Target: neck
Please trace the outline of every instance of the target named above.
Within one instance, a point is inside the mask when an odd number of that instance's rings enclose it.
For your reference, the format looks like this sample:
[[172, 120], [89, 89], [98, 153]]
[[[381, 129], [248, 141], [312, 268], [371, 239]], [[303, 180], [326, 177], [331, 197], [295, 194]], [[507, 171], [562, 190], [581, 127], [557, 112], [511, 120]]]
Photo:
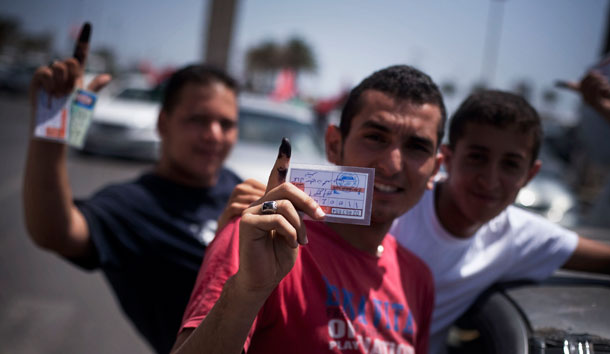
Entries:
[[375, 256], [378, 256], [378, 248], [381, 244], [392, 223], [376, 224], [372, 222], [370, 226], [335, 223], [326, 223], [332, 229], [351, 245], [358, 249]]
[[467, 216], [463, 214], [461, 210], [452, 197], [448, 186], [443, 183], [437, 183], [435, 190], [435, 197], [434, 201], [436, 214], [443, 227], [451, 234], [457, 238], [465, 239], [473, 236], [482, 225], [482, 223], [477, 223], [470, 220]]
[[155, 173], [160, 176], [164, 178], [172, 181], [178, 184], [190, 187], [199, 188], [206, 188], [215, 185], [217, 177], [209, 178], [201, 178], [188, 173], [182, 170], [179, 166], [172, 164], [166, 160], [161, 159], [155, 167]]

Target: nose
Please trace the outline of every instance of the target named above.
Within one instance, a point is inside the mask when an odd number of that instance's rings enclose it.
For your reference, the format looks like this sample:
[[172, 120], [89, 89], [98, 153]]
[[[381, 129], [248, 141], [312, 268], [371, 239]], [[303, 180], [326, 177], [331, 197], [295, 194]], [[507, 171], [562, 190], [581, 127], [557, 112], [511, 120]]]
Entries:
[[492, 190], [499, 185], [499, 168], [496, 164], [492, 163], [488, 163], [480, 170], [477, 176], [477, 181], [480, 187], [486, 190]]
[[222, 137], [222, 128], [220, 122], [214, 120], [210, 122], [209, 122], [202, 131], [202, 136], [205, 140], [212, 141], [220, 141]]
[[392, 176], [400, 172], [403, 167], [404, 160], [402, 155], [403, 153], [399, 147], [393, 147], [388, 150], [385, 154], [380, 154], [378, 160], [376, 168], [378, 170], [375, 172], [385, 176]]

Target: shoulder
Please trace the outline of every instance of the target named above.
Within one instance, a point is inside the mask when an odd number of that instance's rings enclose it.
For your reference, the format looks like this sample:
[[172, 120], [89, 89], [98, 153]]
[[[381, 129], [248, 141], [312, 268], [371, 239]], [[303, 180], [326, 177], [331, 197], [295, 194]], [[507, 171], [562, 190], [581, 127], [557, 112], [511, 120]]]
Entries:
[[391, 234], [387, 234], [384, 240], [384, 248], [388, 248], [395, 251], [397, 258], [398, 265], [403, 269], [409, 269], [410, 272], [420, 275], [421, 278], [428, 279], [432, 283], [433, 276], [431, 271], [427, 264], [418, 256], [410, 250], [400, 245], [396, 239]]
[[537, 244], [548, 248], [550, 244], [573, 243], [573, 241], [579, 237], [576, 233], [570, 230], [550, 221], [541, 216], [515, 206], [511, 205], [500, 215], [490, 222], [490, 227], [498, 231], [505, 237], [511, 237], [512, 244], [516, 246], [520, 246]]
[[223, 167], [220, 172], [217, 183], [213, 188], [216, 193], [224, 193], [226, 192], [231, 193], [237, 184], [241, 183], [242, 179], [238, 176], [231, 170]]
[[547, 219], [542, 216], [518, 207], [512, 205], [507, 207], [504, 211], [489, 223], [493, 223], [506, 224], [506, 226], [515, 231], [530, 233], [538, 233], [542, 231], [549, 233], [570, 233], [571, 231]]
[[221, 169], [219, 181], [227, 181], [231, 183], [237, 184], [242, 182], [242, 179], [235, 173], [231, 170], [227, 168], [224, 167]]
[[403, 214], [395, 220], [390, 230], [390, 233], [400, 239], [402, 234], [418, 231], [425, 225], [436, 219], [434, 201], [434, 190], [426, 190], [421, 198], [416, 205], [413, 206], [410, 210]]
[[133, 180], [124, 182], [110, 184], [100, 189], [91, 196], [86, 202], [104, 200], [113, 200], [136, 201], [133, 199], [147, 195], [148, 193], [147, 189], [143, 181], [147, 178], [147, 174], [145, 174]]

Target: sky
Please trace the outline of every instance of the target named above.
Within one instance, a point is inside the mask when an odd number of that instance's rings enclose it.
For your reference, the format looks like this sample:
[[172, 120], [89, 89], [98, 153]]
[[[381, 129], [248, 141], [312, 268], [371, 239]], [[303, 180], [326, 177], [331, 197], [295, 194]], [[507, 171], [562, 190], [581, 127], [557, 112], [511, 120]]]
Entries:
[[[313, 49], [317, 62], [317, 72], [303, 76], [301, 89], [310, 96], [321, 97], [335, 94], [344, 87], [353, 85], [374, 71], [390, 65], [404, 63], [413, 65], [427, 73], [438, 83], [453, 81], [457, 87], [457, 94], [446, 102], [450, 110], [467, 95], [473, 84], [484, 78], [494, 88], [511, 89], [521, 80], [529, 80], [535, 89], [534, 104], [541, 106], [541, 91], [552, 87], [556, 79], [578, 80], [591, 65], [599, 60], [610, 0], [401, 0], [384, 1], [346, 0], [327, 1], [240, 0], [235, 26], [230, 69], [238, 77], [243, 71], [243, 56], [247, 49], [268, 39], [283, 43], [293, 36], [302, 37]], [[86, 20], [93, 24], [92, 46], [106, 46], [114, 49], [123, 65], [145, 58], [157, 66], [185, 64], [202, 59], [208, 0], [185, 0], [178, 2], [155, 0], [52, 0], [24, 0], [16, 1], [0, 0], [0, 16], [13, 16], [19, 19], [24, 30], [33, 33], [52, 33], [57, 53], [70, 54], [72, 46], [69, 36], [70, 29]], [[569, 120], [579, 100], [574, 93], [558, 90], [560, 115]], [[496, 66], [493, 72], [483, 69], [486, 58]], [[491, 32], [497, 39], [486, 44]], [[497, 60], [490, 54], [497, 48]]]

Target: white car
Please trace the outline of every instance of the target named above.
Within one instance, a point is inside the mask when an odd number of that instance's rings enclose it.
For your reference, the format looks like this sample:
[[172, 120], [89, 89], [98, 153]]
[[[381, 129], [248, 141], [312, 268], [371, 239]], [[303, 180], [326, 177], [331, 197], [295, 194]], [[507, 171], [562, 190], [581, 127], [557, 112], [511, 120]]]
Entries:
[[[322, 139], [314, 131], [314, 115], [310, 108], [304, 105], [275, 102], [265, 97], [242, 93], [239, 98], [239, 139], [225, 165], [244, 178], [255, 178], [265, 183], [277, 156], [278, 150], [282, 137], [287, 137], [291, 142], [293, 153], [291, 163], [325, 164], [325, 159]], [[154, 90], [139, 88], [127, 88], [112, 99], [99, 99], [83, 150], [87, 152], [136, 159], [157, 160], [160, 141], [156, 128], [157, 117], [160, 109], [160, 92]]]

